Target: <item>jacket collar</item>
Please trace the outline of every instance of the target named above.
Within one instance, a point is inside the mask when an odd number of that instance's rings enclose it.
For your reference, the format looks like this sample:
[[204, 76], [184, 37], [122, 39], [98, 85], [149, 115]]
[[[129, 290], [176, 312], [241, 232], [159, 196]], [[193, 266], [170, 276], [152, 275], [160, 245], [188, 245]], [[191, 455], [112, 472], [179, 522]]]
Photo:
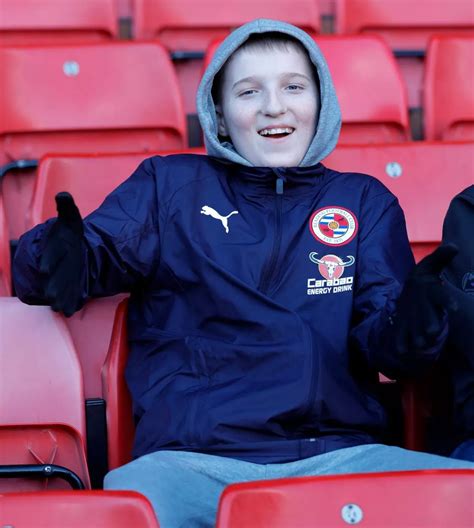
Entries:
[[311, 192], [325, 180], [328, 172], [322, 163], [311, 166], [303, 167], [278, 167], [274, 168], [266, 167], [251, 167], [231, 162], [222, 158], [210, 157], [213, 161], [226, 167], [226, 171], [232, 183], [236, 183], [244, 187], [248, 190], [253, 190], [259, 194], [273, 195], [281, 193], [288, 195], [305, 194]]

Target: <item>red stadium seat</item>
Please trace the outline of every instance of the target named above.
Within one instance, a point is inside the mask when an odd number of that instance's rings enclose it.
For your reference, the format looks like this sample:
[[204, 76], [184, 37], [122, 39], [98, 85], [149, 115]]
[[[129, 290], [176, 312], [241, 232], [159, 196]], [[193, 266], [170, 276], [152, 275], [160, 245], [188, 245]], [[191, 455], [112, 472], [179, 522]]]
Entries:
[[336, 25], [338, 33], [355, 33], [376, 34], [383, 37], [398, 57], [405, 78], [408, 86], [410, 107], [419, 107], [421, 103], [421, 91], [423, 72], [423, 58], [430, 36], [441, 31], [446, 32], [466, 33], [474, 31], [474, 8], [471, 0], [458, 0], [450, 3], [445, 0], [430, 0], [430, 2], [397, 2], [393, 0], [336, 0]]
[[245, 23], [257, 18], [270, 18], [291, 23], [302, 28], [311, 33], [318, 33], [320, 29], [320, 22], [318, 2], [306, 0], [247, 0], [236, 3], [213, 0], [202, 0], [198, 5], [192, 0], [176, 0], [172, 2], [165, 0], [135, 0], [135, 7], [134, 18], [136, 38], [158, 38], [171, 51], [197, 51], [204, 52], [213, 39], [226, 36], [231, 30]]
[[177, 60], [176, 65], [187, 114], [195, 114], [195, 96], [201, 73], [204, 53], [212, 40], [225, 37], [233, 28], [256, 18], [269, 18], [283, 20], [303, 28], [311, 33], [318, 33], [320, 29], [320, 16], [317, 2], [313, 0], [241, 0], [237, 2], [223, 2], [219, 0], [204, 0], [197, 3], [193, 0], [135, 0], [134, 23], [135, 38], [158, 38], [172, 54], [173, 58]]
[[474, 519], [474, 472], [470, 470], [435, 470], [340, 475], [274, 480], [229, 485], [221, 495], [216, 528], [240, 528], [244, 527], [261, 528], [316, 527], [342, 527], [348, 524], [359, 524], [367, 528], [394, 527], [440, 528], [453, 527], [471, 527]]
[[123, 465], [130, 461], [131, 457], [134, 434], [134, 428], [131, 397], [125, 379], [125, 371], [128, 355], [127, 322], [127, 315], [128, 301], [124, 300], [120, 303], [116, 312], [112, 336], [106, 362], [102, 371], [103, 387], [103, 396], [107, 403], [108, 461], [110, 470]]
[[432, 34], [442, 31], [470, 32], [474, 31], [474, 9], [471, 0], [457, 0], [453, 2], [447, 2], [443, 0], [432, 0], [428, 3], [424, 2], [398, 2], [391, 0], [336, 0], [336, 21], [338, 33], [363, 33], [380, 35], [385, 39], [393, 50], [424, 51]]
[[[54, 196], [58, 192], [66, 190], [73, 195], [83, 216], [87, 215], [99, 206], [107, 195], [133, 173], [143, 159], [154, 153], [133, 153], [127, 154], [77, 155], [48, 155], [41, 159], [26, 227], [29, 228], [56, 215]], [[65, 320], [71, 334], [83, 372], [88, 424], [88, 434], [89, 460], [91, 464], [91, 477], [95, 483], [101, 481], [101, 467], [105, 469], [101, 461], [104, 456], [105, 442], [101, 444], [105, 414], [102, 390], [101, 370], [104, 364], [109, 346], [115, 312], [118, 304], [125, 295], [116, 296], [91, 300], [77, 313]], [[189, 149], [185, 152], [203, 152]]]
[[0, 296], [11, 296], [11, 282], [10, 259], [10, 254], [8, 230], [5, 215], [2, 196], [0, 194]]
[[[27, 214], [26, 227], [28, 229], [56, 215], [54, 195], [62, 191], [69, 191], [73, 196], [82, 216], [86, 216], [98, 207], [109, 193], [132, 174], [142, 161], [155, 153], [123, 153], [125, 154], [75, 155], [48, 155], [42, 158], [39, 165], [30, 209]], [[90, 300], [84, 308], [66, 320], [79, 356], [84, 376], [85, 398], [102, 397], [101, 369], [108, 349], [116, 306], [124, 296], [119, 296]], [[203, 149], [185, 149], [178, 152], [203, 153]], [[160, 152], [159, 155], [167, 155], [173, 152]]]
[[[0, 389], [1, 393], [0, 420], [0, 464], [53, 464], [63, 466], [76, 473], [82, 480], [86, 487], [90, 485], [85, 456], [84, 444], [86, 435], [85, 426], [83, 383], [81, 369], [71, 337], [62, 317], [52, 311], [49, 307], [25, 305], [15, 298], [0, 298]], [[0, 490], [36, 490], [46, 487], [42, 481], [18, 479], [11, 480], [2, 478], [0, 482]], [[48, 488], [68, 488], [68, 484], [58, 479], [51, 479], [48, 483]]]
[[130, 176], [144, 159], [153, 153], [142, 153], [85, 155], [48, 155], [42, 158], [39, 165], [30, 209], [27, 213], [25, 228], [29, 228], [50, 218], [56, 216], [55, 196], [58, 192], [67, 191], [72, 194], [83, 217], [87, 216], [101, 204], [107, 195]]
[[[173, 67], [166, 51], [157, 43], [115, 43], [98, 45], [0, 48], [0, 69], [2, 76], [0, 107], [0, 164], [25, 159], [36, 159], [49, 152], [66, 153], [109, 152], [150, 152], [160, 150], [184, 148], [186, 139], [185, 117]], [[31, 172], [8, 172], [3, 181], [3, 192], [10, 235], [16, 238], [25, 228], [24, 214], [30, 204], [33, 182]]]
[[[83, 216], [87, 215], [100, 205], [106, 195], [127, 178], [137, 167], [144, 158], [154, 154], [132, 153], [130, 154], [78, 155], [63, 156], [59, 155], [44, 156], [40, 162], [28, 222], [28, 228], [56, 215], [54, 197], [57, 192], [68, 190], [74, 197]], [[123, 294], [112, 297], [91, 300], [77, 313], [65, 320], [76, 348], [84, 376], [84, 388], [86, 400], [96, 400], [87, 404], [99, 405], [97, 400], [103, 398], [101, 372], [105, 361], [110, 342], [115, 311], [119, 302], [123, 299]], [[204, 149], [186, 149], [178, 152], [202, 154]], [[109, 439], [112, 443], [116, 435], [109, 435]], [[161, 156], [175, 152], [160, 152]]]
[[119, 303], [123, 300], [124, 294], [115, 296], [89, 300], [83, 308], [65, 321], [77, 351], [83, 374], [84, 382], [84, 394], [86, 399], [102, 398], [102, 391], [101, 370], [105, 361], [111, 338], [115, 312]]
[[107, 470], [107, 450], [106, 405], [102, 392], [102, 384], [101, 373], [109, 348], [115, 314], [118, 304], [126, 297], [123, 293], [115, 296], [89, 300], [83, 308], [71, 317], [65, 320], [75, 346], [83, 374], [85, 403], [87, 426], [87, 442], [88, 460], [91, 480], [93, 488], [102, 486], [103, 478]]
[[116, 0], [91, 0], [75, 2], [68, 0], [2, 0], [0, 15], [0, 45], [35, 44], [77, 42], [95, 42], [116, 38], [118, 34]]
[[203, 153], [204, 149], [181, 149], [178, 151], [102, 154], [58, 155], [47, 155], [40, 160], [30, 208], [27, 213], [26, 224], [27, 229], [56, 215], [55, 199], [56, 192], [67, 191], [73, 195], [83, 217], [87, 216], [101, 204], [107, 195], [130, 176], [144, 159], [154, 155], [166, 155], [176, 153]]
[[341, 131], [339, 143], [374, 143], [404, 141], [410, 138], [408, 114], [408, 107], [405, 90], [398, 68], [389, 50], [383, 42], [375, 37], [357, 36], [339, 36], [335, 37], [319, 37], [315, 39], [326, 58], [334, 81], [341, 108], [343, 125]]
[[[405, 90], [395, 61], [386, 45], [377, 37], [355, 36], [319, 36], [314, 39], [326, 58], [331, 72], [341, 107], [343, 125], [341, 131], [339, 143], [374, 143], [403, 141], [409, 139], [409, 122]], [[221, 41], [212, 42], [206, 55], [205, 65], [208, 65]]]
[[152, 506], [144, 496], [138, 493], [130, 491], [51, 491], [47, 493], [9, 493], [0, 495], [0, 523], [1, 527], [30, 528], [84, 528], [88, 527], [101, 528], [159, 528]]
[[455, 195], [472, 183], [474, 160], [474, 142], [408, 142], [400, 144], [370, 145], [362, 146], [340, 146], [322, 162], [327, 166], [336, 170], [367, 173], [379, 179], [397, 196], [406, 216], [409, 239], [417, 261], [430, 252], [441, 242], [442, 223], [450, 202]]
[[424, 89], [425, 133], [426, 139], [459, 140], [474, 140], [474, 87], [472, 76], [474, 69], [474, 35], [453, 37], [441, 36], [433, 38], [428, 49]]

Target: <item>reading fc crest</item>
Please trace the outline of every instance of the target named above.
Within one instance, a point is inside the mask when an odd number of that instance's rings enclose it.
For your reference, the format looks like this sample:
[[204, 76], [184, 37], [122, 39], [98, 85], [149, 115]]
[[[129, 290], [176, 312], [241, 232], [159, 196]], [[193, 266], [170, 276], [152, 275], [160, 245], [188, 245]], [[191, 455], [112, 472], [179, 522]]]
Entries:
[[313, 213], [311, 217], [309, 225], [312, 235], [320, 242], [326, 245], [333, 246], [341, 246], [350, 242], [356, 235], [358, 228], [357, 220], [354, 214], [347, 209], [339, 207], [325, 207]]

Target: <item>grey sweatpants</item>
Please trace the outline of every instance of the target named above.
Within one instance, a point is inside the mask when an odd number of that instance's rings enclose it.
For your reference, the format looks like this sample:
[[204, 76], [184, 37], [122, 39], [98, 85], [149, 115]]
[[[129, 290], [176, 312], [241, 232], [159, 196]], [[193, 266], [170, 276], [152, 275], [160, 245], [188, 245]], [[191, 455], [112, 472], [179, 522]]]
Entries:
[[189, 452], [171, 451], [160, 451], [141, 457], [126, 465], [112, 471], [105, 477], [104, 489], [134, 490], [144, 494], [152, 503], [162, 528], [208, 528], [214, 526], [219, 497], [224, 488], [231, 483], [302, 476], [424, 469], [451, 468], [463, 468], [474, 469], [474, 463], [458, 460], [377, 444], [371, 444], [342, 449], [294, 462], [279, 464], [257, 464], [229, 458]]

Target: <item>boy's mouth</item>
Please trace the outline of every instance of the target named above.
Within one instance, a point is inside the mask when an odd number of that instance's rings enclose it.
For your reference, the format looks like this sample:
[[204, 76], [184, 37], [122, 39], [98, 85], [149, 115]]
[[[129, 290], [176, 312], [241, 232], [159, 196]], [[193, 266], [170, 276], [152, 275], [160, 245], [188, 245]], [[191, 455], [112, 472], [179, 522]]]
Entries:
[[270, 138], [281, 138], [289, 135], [293, 133], [295, 129], [291, 127], [269, 127], [259, 130], [257, 133], [263, 137]]

